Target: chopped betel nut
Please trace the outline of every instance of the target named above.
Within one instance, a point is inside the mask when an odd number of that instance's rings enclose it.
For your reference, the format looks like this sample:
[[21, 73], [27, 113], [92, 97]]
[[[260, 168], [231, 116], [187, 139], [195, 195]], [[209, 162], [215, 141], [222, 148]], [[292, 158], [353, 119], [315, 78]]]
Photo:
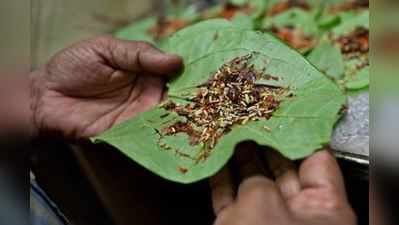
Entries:
[[311, 9], [310, 5], [305, 1], [301, 0], [291, 1], [293, 0], [289, 0], [287, 1], [283, 1], [279, 2], [271, 7], [271, 8], [267, 14], [269, 16], [275, 16], [288, 10], [294, 8], [299, 8], [308, 11]]
[[344, 54], [359, 53], [368, 53], [369, 49], [369, 30], [361, 27], [358, 27], [352, 32], [348, 35], [345, 35], [338, 38], [337, 41], [341, 46], [342, 51]]
[[363, 68], [369, 65], [369, 59], [368, 55], [369, 51], [369, 30], [361, 27], [359, 27], [349, 34], [341, 36], [336, 39], [336, 41], [339, 45], [342, 53], [347, 60], [353, 59], [355, 58], [360, 59], [360, 63], [357, 65], [357, 69]]
[[[185, 119], [170, 126], [166, 127], [162, 130], [163, 135], [173, 135], [179, 133], [185, 133], [189, 136], [191, 145], [195, 145], [202, 144], [203, 150], [196, 159], [197, 162], [207, 159], [220, 138], [231, 130], [234, 125], [244, 125], [251, 121], [263, 119], [270, 119], [273, 113], [278, 108], [283, 97], [287, 96], [288, 90], [285, 88], [256, 84], [256, 81], [260, 79], [278, 81], [279, 78], [265, 73], [256, 69], [254, 65], [249, 65], [249, 61], [253, 55], [246, 55], [248, 56], [238, 57], [225, 64], [215, 73], [207, 83], [199, 87], [196, 97], [192, 98], [190, 103], [185, 105], [180, 105], [170, 101], [163, 104], [164, 109], [174, 112]], [[271, 132], [270, 127], [264, 132]]]
[[154, 39], [158, 41], [169, 36], [179, 30], [185, 27], [190, 24], [190, 22], [185, 20], [168, 18], [163, 20], [159, 19], [155, 25], [148, 30], [148, 33], [152, 35]]
[[335, 14], [342, 12], [357, 10], [362, 9], [368, 9], [369, 7], [369, 0], [350, 0], [352, 1], [347, 1], [334, 5], [329, 9], [330, 13]]
[[231, 20], [232, 19], [238, 14], [241, 13], [247, 15], [249, 15], [253, 10], [249, 4], [247, 4], [243, 6], [239, 6], [232, 4], [228, 3], [220, 13], [221, 14], [217, 15], [223, 18]]
[[273, 33], [286, 43], [293, 48], [298, 50], [305, 49], [309, 49], [314, 48], [316, 42], [314, 38], [308, 35], [305, 35], [303, 31], [292, 26], [287, 26], [279, 28], [275, 26], [273, 26], [270, 31]]

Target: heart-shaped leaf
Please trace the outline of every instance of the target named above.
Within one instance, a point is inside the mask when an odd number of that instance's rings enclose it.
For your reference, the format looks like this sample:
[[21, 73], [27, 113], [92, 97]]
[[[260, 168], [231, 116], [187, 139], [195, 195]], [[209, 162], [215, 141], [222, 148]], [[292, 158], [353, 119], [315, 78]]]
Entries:
[[168, 83], [169, 91], [169, 104], [179, 103], [187, 109], [201, 89], [219, 71], [230, 71], [223, 66], [235, 59], [252, 56], [248, 63], [254, 66], [249, 68], [259, 71], [266, 75], [258, 79], [265, 89], [270, 86], [272, 91], [277, 87], [282, 87], [291, 94], [283, 96], [281, 101], [269, 118], [260, 118], [233, 125], [223, 133], [212, 148], [207, 147], [207, 157], [202, 160], [198, 160], [203, 153], [205, 148], [204, 143], [193, 143], [189, 132], [178, 132], [174, 131], [169, 134], [164, 130], [169, 130], [179, 122], [184, 123], [189, 118], [170, 110], [165, 104], [156, 107], [152, 110], [141, 114], [131, 120], [115, 126], [104, 134], [92, 139], [96, 143], [106, 143], [115, 147], [144, 167], [167, 179], [182, 183], [191, 183], [212, 176], [222, 168], [231, 157], [237, 144], [243, 141], [252, 140], [263, 146], [268, 146], [279, 151], [289, 159], [298, 159], [306, 157], [329, 142], [333, 127], [339, 117], [340, 110], [346, 100], [344, 95], [336, 84], [330, 80], [305, 59], [297, 52], [287, 46], [271, 35], [239, 28], [224, 20], [210, 20], [189, 27], [180, 31], [164, 42], [162, 46], [165, 51], [181, 55], [185, 62], [185, 70], [173, 80]]

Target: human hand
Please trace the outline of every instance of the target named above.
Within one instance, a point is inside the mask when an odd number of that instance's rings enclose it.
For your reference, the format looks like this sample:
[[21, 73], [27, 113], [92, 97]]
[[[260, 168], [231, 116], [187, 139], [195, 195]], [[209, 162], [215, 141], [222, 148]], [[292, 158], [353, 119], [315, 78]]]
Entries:
[[240, 176], [244, 179], [239, 188], [235, 199], [231, 175], [228, 169], [223, 170], [211, 180], [214, 210], [217, 217], [214, 225], [338, 225], [356, 225], [356, 217], [347, 200], [343, 179], [340, 170], [336, 161], [328, 151], [320, 151], [304, 161], [297, 172], [293, 164], [276, 153], [268, 154], [268, 162], [276, 180], [273, 180], [261, 175], [255, 154], [250, 148], [237, 158]]
[[32, 92], [31, 97], [33, 118], [36, 128], [41, 132], [49, 131], [53, 133], [57, 133], [64, 137], [73, 139], [86, 138], [99, 134], [112, 126], [149, 109], [161, 101], [164, 93], [164, 79], [169, 75], [181, 69], [183, 60], [177, 56], [163, 53], [150, 45], [142, 42], [124, 41], [105, 36], [79, 43], [55, 55], [48, 64], [31, 74]]

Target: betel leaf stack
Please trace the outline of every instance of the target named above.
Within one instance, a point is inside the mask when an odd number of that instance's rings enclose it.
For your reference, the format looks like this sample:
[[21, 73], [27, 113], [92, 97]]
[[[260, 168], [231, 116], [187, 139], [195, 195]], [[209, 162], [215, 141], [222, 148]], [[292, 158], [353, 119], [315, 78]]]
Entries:
[[152, 16], [135, 22], [128, 26], [122, 28], [114, 35], [122, 39], [147, 41], [159, 46], [171, 35], [183, 28], [204, 20], [215, 18], [229, 19], [234, 25], [245, 29], [249, 29], [273, 34], [285, 43], [298, 51], [303, 55], [322, 72], [333, 80], [349, 95], [369, 90], [369, 51], [368, 47], [369, 31], [369, 0], [240, 0], [229, 0], [214, 6], [199, 9], [192, 5], [187, 7], [180, 1], [165, 1], [165, 11], [162, 17]]
[[183, 56], [185, 66], [184, 70], [167, 83], [168, 89], [168, 99], [151, 110], [114, 127], [92, 140], [96, 143], [106, 143], [118, 149], [130, 158], [161, 177], [173, 181], [183, 183], [191, 183], [210, 177], [220, 170], [230, 159], [237, 144], [249, 140], [276, 150], [291, 159], [300, 159], [308, 156], [325, 145], [329, 143], [334, 125], [340, 117], [342, 107], [346, 102], [345, 94], [332, 80], [327, 77], [295, 50], [289, 47], [274, 36], [269, 34], [244, 28], [221, 18], [201, 22], [183, 29], [162, 42], [161, 49]]

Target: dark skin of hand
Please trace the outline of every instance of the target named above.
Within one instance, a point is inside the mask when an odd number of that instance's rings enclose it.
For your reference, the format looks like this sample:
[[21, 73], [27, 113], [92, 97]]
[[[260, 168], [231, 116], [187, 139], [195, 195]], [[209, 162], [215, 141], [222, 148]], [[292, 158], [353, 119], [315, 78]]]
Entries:
[[[123, 121], [149, 109], [161, 101], [165, 93], [165, 78], [181, 69], [183, 64], [180, 57], [164, 53], [150, 45], [142, 42], [124, 41], [105, 36], [76, 44], [54, 56], [49, 63], [31, 74], [31, 112], [36, 133], [56, 133], [65, 138], [73, 140], [88, 138], [96, 135]], [[224, 169], [210, 181], [213, 192], [213, 204], [217, 218], [214, 224], [221, 225], [356, 225], [356, 218], [347, 200], [342, 177], [335, 159], [326, 151], [319, 152], [303, 162], [298, 172], [287, 160], [267, 160], [274, 169], [276, 180], [269, 178], [254, 165], [258, 164], [253, 156], [254, 147], [249, 146], [239, 151], [244, 153], [238, 154], [239, 169], [242, 179], [236, 195], [229, 170]]]
[[167, 76], [174, 73], [182, 68], [182, 61], [180, 57], [164, 53], [150, 45], [142, 42], [135, 42], [119, 40], [106, 36], [82, 42], [63, 51], [54, 56], [49, 63], [37, 71], [32, 76], [32, 98], [33, 120], [39, 132], [59, 133], [63, 137], [70, 139], [76, 139], [92, 137], [108, 129], [114, 125], [134, 116], [141, 112], [146, 111], [161, 101], [164, 93], [164, 81]]
[[240, 149], [236, 155], [240, 176], [242, 180], [236, 192], [234, 188], [230, 171], [225, 169], [211, 179], [211, 184], [214, 210], [217, 217], [214, 225], [344, 225], [356, 225], [357, 221], [353, 210], [349, 204], [347, 198], [342, 175], [335, 159], [330, 152], [323, 150], [306, 159], [297, 170], [293, 163], [277, 153], [270, 150], [265, 153], [270, 170], [265, 172], [254, 154], [255, 148], [247, 147]]

